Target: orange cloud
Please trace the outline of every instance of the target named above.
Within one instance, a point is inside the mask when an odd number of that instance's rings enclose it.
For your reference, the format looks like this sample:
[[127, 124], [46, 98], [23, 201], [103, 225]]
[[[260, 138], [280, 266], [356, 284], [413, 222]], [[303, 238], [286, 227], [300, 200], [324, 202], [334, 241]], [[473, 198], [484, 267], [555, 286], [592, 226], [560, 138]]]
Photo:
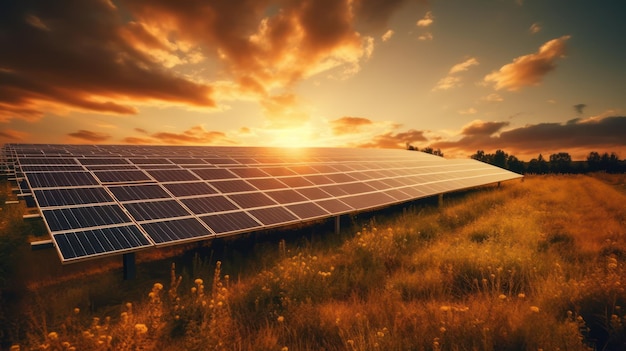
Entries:
[[447, 76], [439, 80], [435, 87], [431, 90], [434, 91], [443, 90], [447, 90], [452, 88], [461, 86], [462, 79], [456, 74], [466, 71], [471, 67], [479, 64], [478, 60], [474, 57], [466, 59], [466, 60], [451, 67], [449, 71]]
[[[171, 71], [134, 46], [139, 41], [147, 45], [156, 46], [158, 42], [148, 43], [148, 38], [139, 25], [125, 25], [117, 8], [107, 1], [82, 1], [70, 4], [60, 3], [53, 7], [47, 6], [45, 1], [28, 3], [17, 2], [3, 13], [5, 20], [0, 21], [0, 32], [12, 34], [0, 36], [0, 46], [12, 50], [5, 50], [0, 59], [0, 120], [9, 120], [13, 118], [38, 119], [46, 112], [79, 110], [98, 113], [137, 114], [135, 104], [156, 101], [207, 107], [215, 107], [210, 86], [195, 82]], [[97, 14], [97, 20], [84, 14]]]
[[612, 116], [610, 117], [594, 117], [586, 119], [576, 119], [563, 123], [540, 123], [503, 131], [500, 130], [509, 125], [508, 122], [489, 122], [475, 121], [464, 127], [460, 134], [461, 138], [456, 141], [441, 141], [433, 143], [433, 147], [440, 148], [447, 154], [462, 154], [469, 155], [480, 149], [490, 153], [498, 149], [504, 150], [521, 158], [529, 159], [536, 156], [540, 153], [547, 154], [563, 151], [573, 153], [572, 157], [583, 158], [590, 150], [626, 152], [626, 140], [623, 136], [626, 129], [626, 116]]
[[358, 117], [350, 117], [346, 116], [332, 121], [330, 123], [332, 127], [333, 134], [336, 135], [352, 134], [357, 133], [365, 126], [372, 125], [373, 123], [372, 121], [366, 118]]
[[20, 142], [26, 140], [27, 138], [30, 134], [25, 132], [20, 131], [11, 129], [2, 129], [4, 130], [0, 130], [0, 140], [4, 140], [7, 142]]
[[83, 141], [95, 143], [101, 143], [107, 141], [112, 137], [110, 135], [102, 133], [86, 130], [79, 130], [79, 131], [67, 134], [71, 137], [78, 140]]
[[433, 16], [431, 11], [428, 11], [423, 18], [417, 21], [416, 24], [419, 27], [428, 27], [433, 24], [434, 20], [434, 16]]
[[[208, 131], [201, 125], [191, 127], [187, 130], [180, 133], [170, 132], [159, 132], [153, 133], [147, 136], [137, 137], [127, 137], [123, 139], [123, 142], [130, 144], [153, 144], [176, 145], [214, 145], [235, 144], [237, 143], [229, 139], [225, 133], [218, 131]], [[147, 134], [144, 130], [140, 129], [138, 131], [143, 134]]]
[[504, 127], [508, 126], [511, 123], [507, 122], [484, 122], [480, 120], [476, 120], [463, 127], [461, 134], [466, 136], [475, 135], [491, 135], [499, 131]]
[[405, 148], [407, 144], [413, 144], [421, 141], [425, 141], [429, 140], [424, 136], [424, 131], [420, 131], [411, 129], [405, 132], [395, 133], [390, 132], [382, 134], [375, 136], [371, 142], [364, 143], [356, 146], [363, 148]]
[[506, 89], [512, 91], [518, 90], [525, 86], [539, 85], [545, 75], [556, 68], [556, 60], [565, 56], [566, 48], [566, 42], [571, 37], [567, 35], [556, 39], [551, 40], [542, 45], [537, 53], [521, 56], [513, 60], [513, 62], [503, 66], [497, 71], [491, 73], [484, 77], [484, 81], [488, 83], [493, 83], [496, 90]]

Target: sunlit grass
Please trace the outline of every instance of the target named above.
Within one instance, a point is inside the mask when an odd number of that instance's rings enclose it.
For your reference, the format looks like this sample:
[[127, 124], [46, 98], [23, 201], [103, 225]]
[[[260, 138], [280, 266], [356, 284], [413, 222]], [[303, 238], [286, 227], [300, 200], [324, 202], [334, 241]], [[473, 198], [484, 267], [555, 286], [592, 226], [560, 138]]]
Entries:
[[[172, 266], [169, 278], [144, 284], [143, 297], [129, 303], [121, 302], [103, 314], [101, 309], [74, 309], [70, 303], [80, 300], [81, 290], [76, 286], [47, 295], [40, 292], [34, 309], [25, 310], [22, 317], [32, 321], [15, 343], [26, 349], [45, 347], [54, 350], [110, 350], [117, 349], [204, 350], [623, 350], [626, 346], [626, 262], [626, 194], [620, 190], [621, 180], [582, 176], [540, 176], [445, 199], [443, 207], [416, 205], [400, 213], [357, 224], [340, 240], [325, 243], [282, 241], [259, 247], [253, 258], [236, 255], [237, 262], [219, 262], [209, 257], [195, 257], [190, 268]], [[106, 282], [88, 288], [106, 294]], [[249, 274], [237, 271], [246, 265], [250, 267]], [[112, 277], [107, 284], [120, 284]]]

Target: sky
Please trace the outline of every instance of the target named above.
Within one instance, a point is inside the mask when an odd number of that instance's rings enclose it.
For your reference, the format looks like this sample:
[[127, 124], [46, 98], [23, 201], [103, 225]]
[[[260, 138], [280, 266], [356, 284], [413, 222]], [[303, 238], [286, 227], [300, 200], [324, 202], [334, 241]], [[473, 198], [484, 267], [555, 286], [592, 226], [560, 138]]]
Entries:
[[467, 157], [480, 149], [490, 154], [499, 148], [524, 160], [566, 151], [575, 159], [584, 159], [590, 151], [613, 152], [626, 159], [626, 1], [622, 0], [252, 0], [7, 0], [0, 2], [0, 143], [38, 143], [358, 147], [367, 148], [403, 148], [407, 146], [440, 148], [446, 157]]

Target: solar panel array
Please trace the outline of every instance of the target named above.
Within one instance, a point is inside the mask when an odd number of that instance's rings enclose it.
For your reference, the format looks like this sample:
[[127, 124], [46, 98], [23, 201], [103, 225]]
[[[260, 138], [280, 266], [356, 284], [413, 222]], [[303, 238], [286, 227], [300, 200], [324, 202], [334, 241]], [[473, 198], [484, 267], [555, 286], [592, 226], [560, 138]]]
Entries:
[[470, 159], [450, 160], [424, 153], [400, 150], [320, 148], [292, 149], [242, 147], [124, 146], [8, 144], [4, 146], [4, 157], [20, 182], [20, 191], [33, 196], [63, 263], [113, 254], [126, 253], [149, 247], [169, 245], [282, 226], [387, 206], [438, 194], [518, 178], [522, 175]]

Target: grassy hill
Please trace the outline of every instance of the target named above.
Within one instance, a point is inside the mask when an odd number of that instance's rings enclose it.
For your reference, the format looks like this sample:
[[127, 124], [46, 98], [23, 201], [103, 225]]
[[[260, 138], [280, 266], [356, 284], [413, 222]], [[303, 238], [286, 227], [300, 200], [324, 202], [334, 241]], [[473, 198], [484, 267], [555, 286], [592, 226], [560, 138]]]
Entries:
[[226, 247], [197, 249], [193, 258], [185, 262], [182, 255], [158, 260], [146, 258], [139, 268], [143, 281], [122, 282], [114, 262], [93, 265], [81, 276], [78, 269], [53, 268], [66, 275], [61, 284], [48, 279], [45, 284], [23, 281], [18, 311], [5, 311], [5, 320], [13, 327], [5, 329], [5, 338], [22, 349], [79, 350], [511, 350], [626, 350], [626, 191], [624, 174], [595, 176], [539, 176], [448, 197], [442, 207], [419, 202], [392, 214], [380, 214], [364, 223], [358, 221], [338, 236], [332, 234], [300, 235], [298, 239], [273, 240], [251, 243], [249, 238]]

